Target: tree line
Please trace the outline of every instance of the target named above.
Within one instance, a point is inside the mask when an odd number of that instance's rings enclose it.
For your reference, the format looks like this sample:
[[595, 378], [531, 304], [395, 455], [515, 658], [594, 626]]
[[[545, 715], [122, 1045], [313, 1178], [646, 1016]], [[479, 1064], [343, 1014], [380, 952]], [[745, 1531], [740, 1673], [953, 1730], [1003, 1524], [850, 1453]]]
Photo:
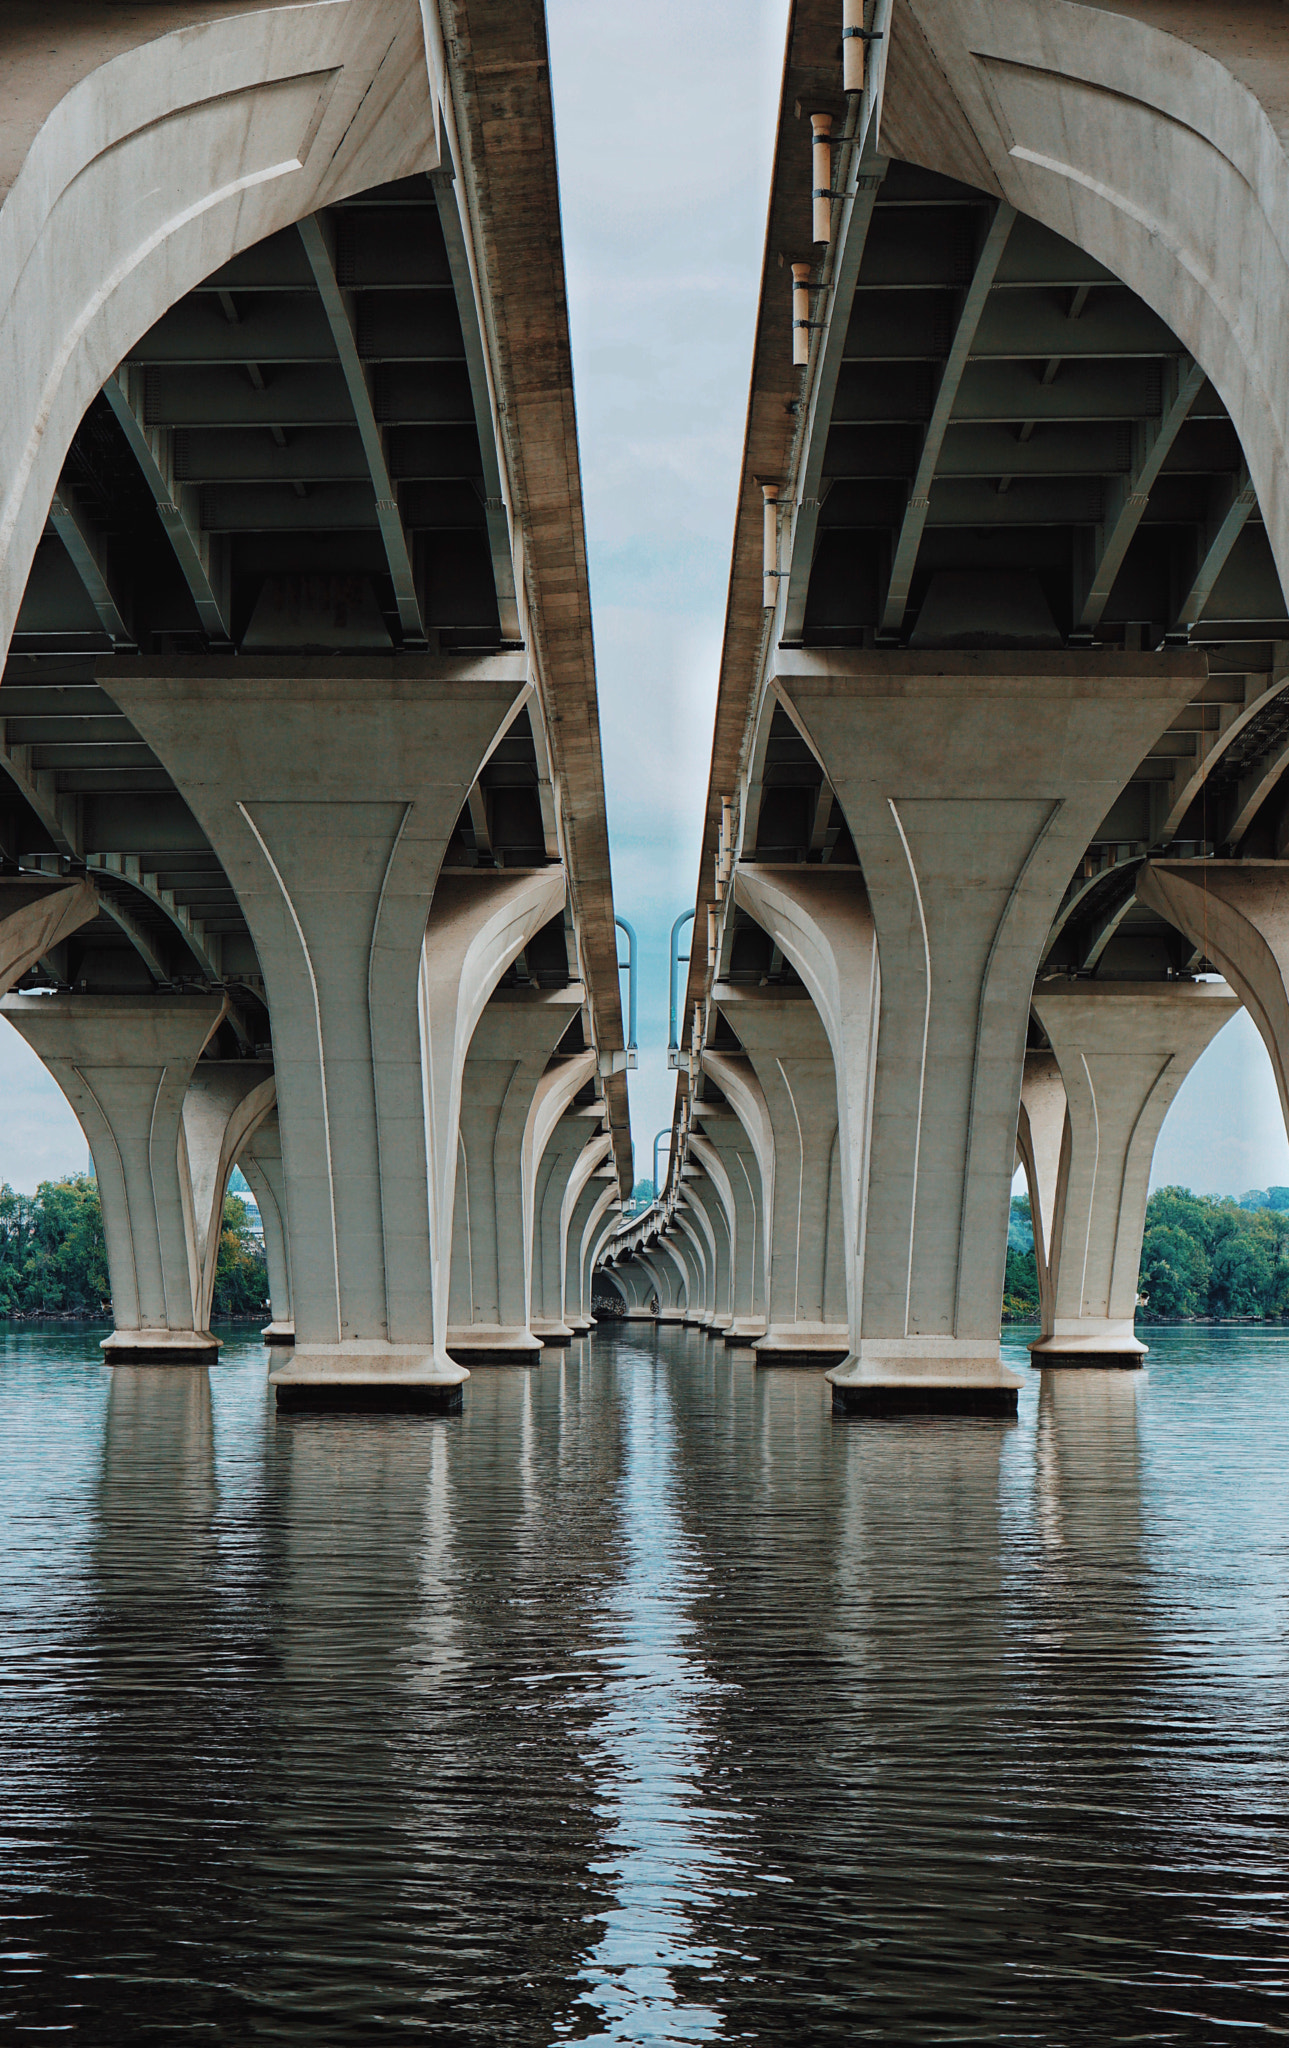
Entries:
[[[1158, 1189], [1148, 1201], [1139, 1274], [1137, 1320], [1145, 1322], [1172, 1322], [1199, 1318], [1273, 1320], [1289, 1317], [1289, 1188], [1254, 1190], [1240, 1198], [1199, 1196], [1182, 1187]], [[1004, 1297], [1004, 1323], [1037, 1321], [1039, 1297], [1029, 1196], [1012, 1200]]]
[[[110, 1318], [110, 1287], [98, 1187], [95, 1177], [85, 1174], [41, 1183], [33, 1197], [17, 1193], [7, 1183], [0, 1187], [0, 1318], [78, 1315]], [[214, 1317], [260, 1314], [267, 1306], [267, 1271], [263, 1246], [252, 1230], [249, 1206], [232, 1192], [225, 1199], [213, 1301]]]

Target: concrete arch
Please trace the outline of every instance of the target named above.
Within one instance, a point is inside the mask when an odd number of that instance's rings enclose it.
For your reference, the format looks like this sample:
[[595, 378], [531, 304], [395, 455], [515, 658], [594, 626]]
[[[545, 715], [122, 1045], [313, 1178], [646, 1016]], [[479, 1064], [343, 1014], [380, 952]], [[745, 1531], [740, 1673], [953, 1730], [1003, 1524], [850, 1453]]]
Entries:
[[440, 159], [441, 54], [431, 36], [435, 17], [409, 0], [316, 0], [314, 5], [273, 5], [216, 18], [199, 5], [160, 12], [161, 31], [97, 64], [52, 103], [41, 104], [41, 76], [63, 82], [32, 53], [30, 79], [18, 75], [9, 89], [29, 103], [21, 127], [33, 136], [0, 209], [0, 353], [10, 369], [0, 421], [0, 659], [6, 650], [64, 457], [88, 405], [134, 344], [185, 293], [248, 246], [353, 192], [436, 166]]
[[905, 0], [893, 10], [881, 129], [882, 152], [991, 190], [1087, 252], [1130, 286], [1172, 328], [1217, 389], [1239, 434], [1282, 583], [1289, 583], [1289, 365], [1282, 342], [1289, 311], [1289, 167], [1281, 118], [1289, 62], [1279, 24], [1268, 12], [1141, 0]]

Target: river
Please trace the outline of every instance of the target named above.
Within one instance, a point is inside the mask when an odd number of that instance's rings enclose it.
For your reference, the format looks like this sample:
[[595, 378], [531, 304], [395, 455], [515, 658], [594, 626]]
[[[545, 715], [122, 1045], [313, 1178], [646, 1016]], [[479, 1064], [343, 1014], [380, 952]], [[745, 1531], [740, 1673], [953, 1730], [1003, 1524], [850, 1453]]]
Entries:
[[234, 1332], [214, 1369], [103, 1367], [93, 1333], [9, 1330], [1, 1339], [0, 2034], [95, 2043], [566, 2043], [1199, 2043], [1289, 2032], [1289, 1332], [1155, 1332], [1145, 1373], [1027, 1372], [1018, 1422], [834, 1419], [818, 1374], [755, 1366], [694, 1333], [606, 1328], [535, 1370], [476, 1369], [460, 1417], [274, 1415], [260, 1343]]

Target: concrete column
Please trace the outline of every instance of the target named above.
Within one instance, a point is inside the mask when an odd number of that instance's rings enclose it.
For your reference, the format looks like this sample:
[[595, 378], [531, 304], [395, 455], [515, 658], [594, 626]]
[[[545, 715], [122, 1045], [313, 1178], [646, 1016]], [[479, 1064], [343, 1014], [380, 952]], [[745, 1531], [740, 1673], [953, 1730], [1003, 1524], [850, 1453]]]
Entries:
[[1067, 1106], [1064, 1082], [1056, 1055], [1050, 1050], [1031, 1048], [1026, 1051], [1018, 1119], [1017, 1156], [1025, 1172], [1030, 1200], [1042, 1324], [1045, 1331], [1052, 1328], [1053, 1307], [1051, 1270], [1052, 1232]]
[[[101, 1202], [116, 1327], [102, 1348], [113, 1359], [209, 1359], [220, 1346], [205, 1326], [206, 1293], [183, 1102], [200, 1055], [226, 1012], [223, 994], [103, 995], [6, 996], [1, 1011], [50, 1069], [80, 1122], [93, 1155]], [[198, 1119], [197, 1182], [211, 1193], [215, 1179], [199, 1150], [213, 1119]]]
[[575, 1307], [566, 1308], [565, 1320], [573, 1327], [583, 1333], [593, 1327], [592, 1300], [592, 1276], [595, 1263], [617, 1225], [620, 1202], [616, 1171], [611, 1162], [594, 1177], [594, 1184], [602, 1186], [602, 1191], [594, 1201], [581, 1232], [574, 1263], [572, 1241], [570, 1237], [569, 1270], [570, 1283], [576, 1285], [577, 1297]]
[[698, 1148], [704, 1141], [693, 1133], [689, 1142], [689, 1156], [696, 1162], [692, 1180], [686, 1172], [683, 1204], [692, 1206], [703, 1229], [711, 1265], [705, 1322], [709, 1335], [722, 1336], [732, 1321], [732, 1245], [730, 1226], [733, 1200], [724, 1166], [711, 1146], [706, 1147], [711, 1163], [710, 1169], [700, 1161]]
[[594, 1281], [596, 1272], [621, 1223], [621, 1202], [615, 1185], [609, 1189], [609, 1199], [594, 1217], [587, 1229], [582, 1267], [582, 1279], [586, 1311], [593, 1327], [598, 1320], [594, 1315]]
[[669, 1246], [678, 1254], [685, 1270], [686, 1296], [684, 1321], [687, 1326], [705, 1327], [708, 1310], [708, 1265], [705, 1247], [682, 1202], [677, 1202], [673, 1229], [668, 1240]]
[[[446, 1355], [452, 1266], [455, 1197], [460, 1168], [463, 1085], [468, 1053], [498, 980], [535, 932], [562, 908], [566, 887], [563, 869], [555, 867], [530, 873], [446, 879], [437, 889], [424, 947], [421, 981], [422, 1034], [430, 1173], [430, 1240], [434, 1269], [435, 1355]], [[521, 1102], [499, 1141], [512, 1162], [514, 1180], [509, 1215], [520, 1284], [523, 1288], [520, 1149], [532, 1088], [521, 1082]], [[564, 1004], [556, 1020], [556, 1035], [568, 1026], [568, 1007]], [[549, 1055], [549, 1039], [536, 1073]]]
[[602, 1121], [604, 1107], [598, 1102], [580, 1109], [571, 1107], [576, 1096], [595, 1077], [596, 1057], [593, 1049], [553, 1059], [537, 1087], [525, 1135], [524, 1182], [532, 1263], [530, 1328], [544, 1345], [561, 1346], [570, 1342], [574, 1331], [563, 1320], [562, 1262], [563, 1248], [561, 1221], [564, 1195], [592, 1129]]
[[[529, 690], [524, 658], [256, 658], [114, 662], [105, 686], [176, 782], [228, 874], [250, 926], [271, 1012], [289, 1221], [296, 1349], [271, 1378], [285, 1393], [364, 1387], [373, 1395], [422, 1388], [427, 1399], [452, 1400], [467, 1373], [445, 1349], [452, 1183], [446, 1193], [447, 1232], [437, 1276], [431, 1268], [431, 1195], [444, 1184], [427, 1148], [427, 1104], [422, 1057], [426, 930], [444, 852], [480, 768]], [[501, 874], [477, 878], [506, 891], [524, 884]], [[455, 1176], [455, 1124], [447, 1153]]]
[[853, 835], [876, 927], [880, 960], [880, 1007], [872, 1087], [859, 1350], [833, 1378], [840, 1406], [875, 1411], [916, 1408], [1014, 1413], [1019, 1379], [1000, 1364], [999, 1327], [1008, 1213], [1030, 996], [1053, 916], [1081, 854], [1145, 753], [1194, 694], [1205, 670], [1194, 654], [1060, 653], [1048, 654], [781, 651], [772, 686], [824, 768]]
[[47, 881], [23, 877], [0, 879], [0, 996], [8, 992], [21, 977], [51, 953], [52, 949], [99, 913], [99, 898], [93, 886], [84, 880], [64, 882], [51, 878]]
[[541, 1340], [529, 1329], [532, 1261], [531, 1204], [527, 1198], [524, 1147], [535, 1096], [554, 1049], [584, 1001], [584, 988], [577, 983], [559, 991], [498, 990], [486, 1006], [472, 1036], [462, 1078], [448, 1339], [449, 1353], [463, 1362], [535, 1363], [540, 1359]]
[[577, 1334], [584, 1334], [593, 1325], [588, 1307], [584, 1307], [581, 1264], [584, 1234], [598, 1203], [602, 1214], [607, 1205], [602, 1199], [613, 1179], [612, 1141], [607, 1132], [591, 1140], [579, 1156], [564, 1193], [560, 1214], [561, 1320]]
[[275, 1105], [275, 1080], [271, 1064], [249, 1060], [203, 1060], [195, 1068], [183, 1104], [184, 1149], [189, 1167], [196, 1254], [200, 1279], [197, 1312], [198, 1328], [209, 1327], [222, 1227], [223, 1207], [229, 1181], [237, 1156]]
[[735, 901], [757, 919], [801, 977], [817, 1011], [832, 1054], [838, 1129], [838, 1177], [841, 1200], [839, 1264], [844, 1277], [849, 1361], [853, 1366], [860, 1354], [864, 1231], [863, 1199], [867, 1177], [871, 1085], [880, 983], [875, 927], [863, 879], [852, 869], [760, 868], [750, 865], [735, 870]]
[[[694, 1104], [693, 1118], [702, 1128], [693, 1130], [690, 1142], [695, 1154], [715, 1177], [717, 1162], [724, 1170], [732, 1208], [731, 1320], [724, 1334], [727, 1344], [747, 1344], [765, 1333], [765, 1272], [762, 1181], [757, 1156], [742, 1120], [730, 1105], [714, 1105], [705, 1100]], [[704, 1056], [704, 1070], [716, 1078], [708, 1059], [714, 1056], [718, 1064], [726, 1055]], [[740, 1063], [751, 1072], [746, 1060]]]
[[679, 1255], [664, 1236], [659, 1235], [636, 1255], [653, 1278], [659, 1306], [655, 1319], [660, 1323], [682, 1324], [685, 1318], [687, 1295], [687, 1274]]
[[1256, 1023], [1270, 1056], [1287, 1128], [1289, 1124], [1289, 862], [1252, 860], [1184, 862], [1151, 861], [1138, 873], [1137, 898], [1182, 930], [1203, 957], [1221, 971]]
[[701, 1186], [711, 1188], [706, 1176], [688, 1157], [682, 1170], [680, 1195], [676, 1205], [676, 1221], [691, 1239], [702, 1268], [702, 1306], [699, 1319], [702, 1327], [710, 1328], [715, 1310], [717, 1279], [717, 1242], [715, 1229], [699, 1190]]
[[620, 1261], [613, 1267], [614, 1279], [624, 1296], [627, 1320], [652, 1320], [649, 1302], [654, 1294], [656, 1285], [653, 1274], [633, 1255]]
[[1051, 1236], [1052, 1319], [1031, 1351], [1035, 1364], [1139, 1365], [1147, 1349], [1134, 1333], [1134, 1313], [1151, 1164], [1159, 1130], [1181, 1083], [1204, 1049], [1240, 1006], [1224, 983], [1051, 982], [1034, 990], [1033, 1006], [1061, 1066], [1068, 1108]]
[[773, 1143], [773, 1191], [768, 1204], [768, 1308], [766, 1333], [754, 1346], [759, 1362], [841, 1362], [849, 1350], [847, 1319], [837, 1080], [833, 1056], [819, 1013], [805, 989], [761, 989], [717, 983], [714, 995], [753, 1066], [769, 1118]]
[[280, 1131], [275, 1107], [243, 1143], [237, 1161], [255, 1196], [262, 1223], [269, 1280], [271, 1321], [261, 1333], [266, 1344], [294, 1343], [295, 1330], [292, 1313], [288, 1223]]

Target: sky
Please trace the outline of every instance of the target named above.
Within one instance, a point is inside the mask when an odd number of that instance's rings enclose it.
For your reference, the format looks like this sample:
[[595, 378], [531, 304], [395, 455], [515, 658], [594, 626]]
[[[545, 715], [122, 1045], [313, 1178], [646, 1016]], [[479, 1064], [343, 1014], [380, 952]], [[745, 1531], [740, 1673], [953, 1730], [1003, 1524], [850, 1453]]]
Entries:
[[[786, 0], [656, 0], [645, 10], [606, 5], [604, 0], [548, 0], [553, 89], [616, 910], [634, 925], [640, 942], [639, 1068], [629, 1079], [637, 1177], [652, 1176], [653, 1136], [670, 1128], [675, 1083], [666, 1066], [669, 928], [694, 901], [786, 23]], [[1220, 1034], [1181, 1089], [1157, 1146], [1153, 1184], [1177, 1182], [1214, 1194], [1289, 1183], [1289, 1151], [1269, 1061], [1251, 1021], [1242, 1013]], [[0, 1180], [31, 1193], [39, 1181], [86, 1167], [86, 1143], [57, 1086], [7, 1024], [0, 1023]]]

